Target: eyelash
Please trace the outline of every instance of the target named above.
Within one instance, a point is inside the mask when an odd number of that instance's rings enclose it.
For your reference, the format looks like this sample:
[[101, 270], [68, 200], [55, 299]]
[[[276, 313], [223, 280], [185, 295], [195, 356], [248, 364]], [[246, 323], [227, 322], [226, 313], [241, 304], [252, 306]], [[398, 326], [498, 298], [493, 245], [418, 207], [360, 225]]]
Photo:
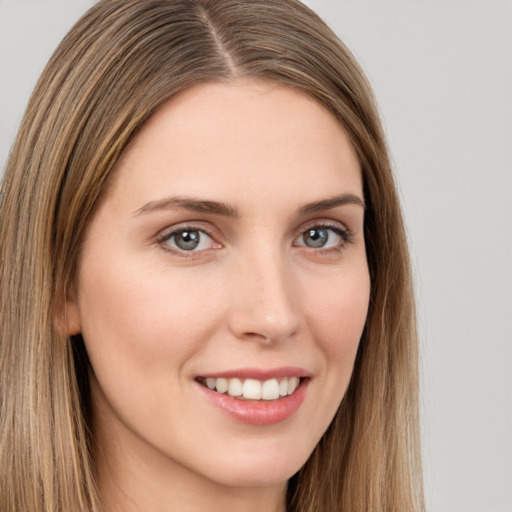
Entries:
[[319, 254], [338, 253], [342, 251], [347, 245], [353, 243], [353, 236], [351, 232], [348, 228], [344, 227], [337, 223], [331, 222], [317, 222], [305, 228], [301, 227], [299, 231], [296, 234], [294, 240], [296, 240], [300, 237], [305, 235], [308, 231], [319, 230], [324, 230], [332, 232], [341, 238], [341, 243], [334, 247], [325, 248], [323, 247], [317, 248], [310, 247], [303, 244], [298, 245], [301, 247], [305, 247]]
[[205, 228], [192, 225], [185, 225], [178, 228], [173, 228], [163, 231], [156, 239], [157, 244], [165, 251], [181, 257], [188, 258], [198, 257], [206, 249], [198, 251], [188, 251], [173, 247], [169, 245], [168, 241], [181, 234], [187, 232], [198, 232], [204, 235], [206, 235], [220, 248], [222, 245], [215, 241], [215, 237], [207, 230]]
[[[353, 240], [353, 236], [349, 229], [342, 227], [337, 223], [327, 222], [321, 222], [312, 224], [306, 227], [301, 227], [294, 235], [294, 247], [305, 247], [316, 253], [323, 254], [336, 252], [340, 253], [347, 244], [351, 244]], [[222, 247], [215, 239], [214, 235], [210, 232], [202, 227], [191, 225], [186, 225], [178, 228], [174, 228], [163, 231], [156, 239], [157, 244], [165, 251], [184, 258], [190, 258], [199, 257], [201, 253], [209, 249], [204, 249], [197, 251], [191, 250], [189, 251], [169, 246], [168, 241], [179, 235], [188, 231], [201, 233], [209, 237], [218, 248]], [[329, 231], [340, 237], [341, 243], [335, 247], [319, 248], [310, 247], [305, 244], [295, 244], [296, 240], [303, 236], [309, 231], [324, 230]]]

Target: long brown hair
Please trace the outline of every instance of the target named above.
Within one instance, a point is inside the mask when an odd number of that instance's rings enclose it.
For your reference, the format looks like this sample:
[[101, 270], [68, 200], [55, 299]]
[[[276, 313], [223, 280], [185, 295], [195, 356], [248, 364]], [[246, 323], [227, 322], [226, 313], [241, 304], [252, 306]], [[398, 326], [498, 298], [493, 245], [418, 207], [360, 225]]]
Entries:
[[424, 510], [419, 449], [417, 354], [413, 300], [406, 238], [384, 137], [370, 87], [349, 51], [314, 13], [297, 0], [103, 0], [88, 11], [63, 40], [44, 71], [33, 94], [7, 165], [0, 196], [0, 507], [3, 512], [101, 511], [95, 484], [88, 402], [87, 358], [79, 337], [72, 340], [59, 334], [57, 312], [63, 309], [65, 292], [76, 271], [85, 225], [117, 159], [145, 122], [172, 95], [200, 82], [253, 78], [266, 79], [304, 91], [327, 108], [347, 131], [361, 163], [366, 204], [365, 233], [371, 280], [370, 308], [349, 389], [333, 422], [304, 467], [289, 482], [287, 502], [289, 512], [418, 512]]

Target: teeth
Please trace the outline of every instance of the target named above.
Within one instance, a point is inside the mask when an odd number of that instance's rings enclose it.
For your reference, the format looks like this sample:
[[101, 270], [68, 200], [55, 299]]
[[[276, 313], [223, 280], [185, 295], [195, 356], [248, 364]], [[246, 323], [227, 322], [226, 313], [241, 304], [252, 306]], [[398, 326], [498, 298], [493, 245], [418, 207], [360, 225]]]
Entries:
[[228, 380], [228, 394], [231, 396], [238, 396], [242, 395], [243, 391], [242, 384], [241, 380], [237, 378], [233, 378]]
[[288, 378], [283, 378], [285, 379], [282, 379], [279, 385], [279, 392], [280, 396], [286, 396], [288, 393]]
[[279, 379], [274, 378], [264, 381], [253, 379], [247, 379], [233, 378], [229, 379], [221, 378], [209, 378], [205, 379], [206, 386], [210, 389], [222, 393], [226, 393], [231, 396], [252, 400], [275, 400], [285, 396], [290, 395], [296, 390], [300, 382], [299, 377], [287, 377]]
[[249, 399], [258, 400], [262, 398], [261, 393], [262, 389], [261, 382], [257, 380], [251, 379], [245, 379], [243, 386], [243, 394], [244, 398]]
[[264, 382], [261, 387], [261, 394], [263, 399], [268, 400], [274, 400], [280, 397], [279, 389], [279, 384], [277, 379], [272, 379]]
[[223, 378], [218, 378], [216, 381], [216, 390], [220, 393], [225, 393], [228, 389], [228, 380]]
[[291, 377], [288, 382], [288, 389], [287, 391], [288, 395], [292, 394], [296, 389], [297, 388], [299, 383], [299, 379], [296, 377]]

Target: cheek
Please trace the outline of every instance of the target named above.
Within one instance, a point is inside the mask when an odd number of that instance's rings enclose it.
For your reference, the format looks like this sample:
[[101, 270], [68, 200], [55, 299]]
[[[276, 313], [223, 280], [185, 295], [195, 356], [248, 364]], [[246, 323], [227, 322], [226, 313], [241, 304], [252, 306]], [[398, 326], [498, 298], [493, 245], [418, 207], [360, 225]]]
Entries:
[[150, 366], [155, 370], [172, 364], [174, 369], [201, 347], [202, 343], [215, 327], [216, 312], [215, 301], [208, 300], [209, 295], [204, 293], [204, 287], [200, 290], [188, 276], [175, 275], [155, 266], [150, 268], [134, 264], [123, 266], [105, 262], [91, 262], [83, 267], [81, 292], [79, 299], [83, 335], [94, 369], [107, 364], [117, 366], [120, 371], [127, 372], [122, 368], [129, 368], [129, 372], [143, 372]]
[[309, 312], [309, 323], [314, 331], [314, 337], [330, 363], [352, 364], [366, 320], [368, 309], [370, 289], [369, 275], [365, 267], [359, 271], [340, 274], [339, 278], [330, 280], [326, 285], [312, 293], [306, 295], [307, 304], [304, 310]]
[[315, 346], [315, 359], [318, 363], [318, 374], [312, 383], [318, 391], [308, 425], [313, 443], [309, 446], [311, 451], [330, 425], [344, 397], [352, 375], [355, 360], [361, 336], [365, 325], [369, 303], [370, 281], [366, 265], [353, 267], [345, 272], [333, 273], [330, 279], [322, 280], [315, 280], [316, 286], [309, 282], [308, 293], [302, 292], [303, 302], [303, 311], [307, 312], [305, 317], [310, 336]]

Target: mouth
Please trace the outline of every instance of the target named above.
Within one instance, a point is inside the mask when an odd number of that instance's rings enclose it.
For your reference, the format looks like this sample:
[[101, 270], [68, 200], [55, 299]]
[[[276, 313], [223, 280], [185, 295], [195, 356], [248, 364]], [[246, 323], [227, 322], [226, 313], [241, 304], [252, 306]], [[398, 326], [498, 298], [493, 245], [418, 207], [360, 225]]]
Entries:
[[242, 401], [246, 400], [266, 402], [267, 401], [275, 401], [294, 394], [306, 377], [286, 376], [278, 378], [272, 378], [265, 380], [260, 380], [252, 378], [234, 377], [229, 378], [221, 377], [197, 377], [196, 381], [203, 386], [214, 392], [232, 397]]
[[236, 369], [201, 375], [195, 378], [197, 386], [201, 393], [208, 401], [237, 422], [257, 426], [269, 426], [283, 422], [297, 413], [306, 398], [313, 376], [311, 372], [302, 368], [294, 367], [266, 368], [250, 368]]

